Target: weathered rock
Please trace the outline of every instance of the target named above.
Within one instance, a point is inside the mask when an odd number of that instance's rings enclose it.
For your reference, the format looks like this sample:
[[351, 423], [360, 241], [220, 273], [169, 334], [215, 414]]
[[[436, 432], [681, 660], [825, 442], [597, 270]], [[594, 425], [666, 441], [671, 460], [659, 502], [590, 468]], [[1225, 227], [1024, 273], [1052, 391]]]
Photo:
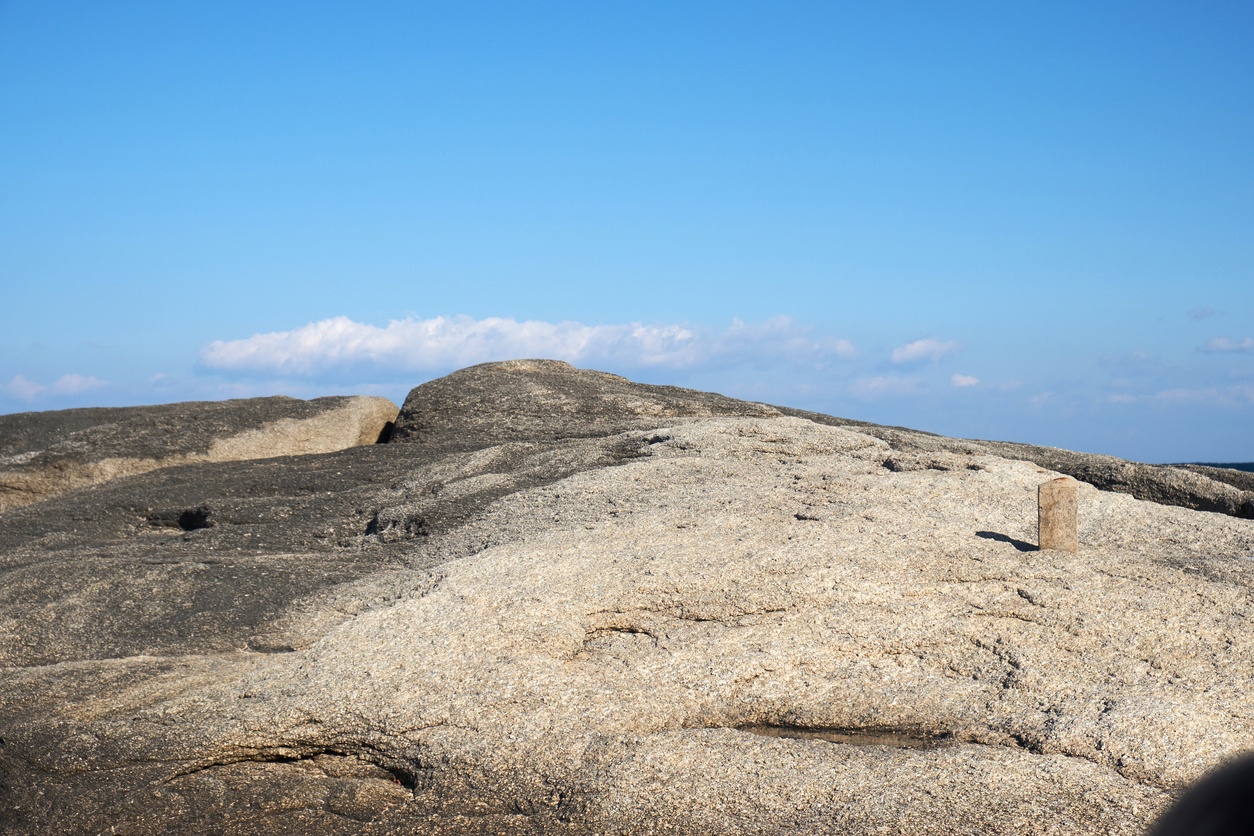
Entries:
[[[1155, 504], [1080, 484], [1081, 555], [1035, 550], [1036, 486], [1053, 473], [978, 450], [894, 446], [863, 429], [767, 415], [703, 417], [679, 390], [622, 418], [578, 411], [604, 382], [608, 401], [630, 395], [631, 383], [572, 371], [577, 387], [555, 399], [551, 382], [528, 409], [520, 382], [494, 399], [492, 380], [529, 372], [510, 366], [471, 370], [479, 392], [461, 414], [396, 443], [279, 460], [194, 464], [133, 476], [0, 514], [0, 821], [7, 832], [476, 833], [1140, 833], [1184, 784], [1254, 740], [1254, 522]], [[526, 418], [535, 440], [508, 437], [514, 411]], [[446, 389], [428, 385], [424, 398], [455, 401]]]
[[1045, 482], [1038, 486], [1038, 547], [1043, 550], [1058, 550], [1074, 553], [1079, 550], [1078, 533], [1078, 494], [1076, 481], [1067, 477], [1059, 477]]
[[950, 438], [907, 428], [883, 426], [783, 407], [776, 407], [785, 415], [805, 418], [824, 425], [846, 427], [885, 440], [895, 450], [909, 455], [893, 457], [894, 461], [917, 461], [921, 457], [943, 453], [963, 455], [985, 454], [1026, 461], [1090, 484], [1100, 489], [1126, 494], [1152, 502], [1254, 519], [1254, 475], [1235, 470], [1194, 465], [1154, 465], [1130, 461], [1107, 455], [1085, 453], [1021, 443]]
[[377, 441], [398, 412], [396, 406], [383, 397], [325, 397], [309, 401], [275, 397], [123, 408], [80, 409], [0, 416], [0, 511], [36, 502], [68, 490], [117, 478], [190, 462], [231, 461], [330, 452]]
[[1172, 465], [1172, 467], [1191, 471], [1220, 482], [1234, 486], [1243, 491], [1248, 492], [1254, 491], [1254, 472], [1232, 468], [1193, 464]]
[[415, 388], [403, 403], [391, 440], [424, 443], [444, 448], [469, 449], [512, 441], [540, 441], [607, 436], [631, 430], [655, 428], [677, 418], [727, 416], [775, 417], [782, 412], [767, 405], [736, 400], [720, 395], [675, 387], [634, 383], [619, 376], [598, 371], [577, 369], [565, 362], [549, 360], [519, 360], [473, 366]]
[[995, 455], [1026, 460], [1086, 482], [1100, 489], [1129, 494], [1143, 500], [1235, 516], [1254, 520], [1254, 491], [1237, 487], [1235, 481], [1218, 474], [1171, 466], [1144, 464], [1102, 455], [1079, 453], [1059, 449], [1001, 442], [979, 442], [982, 447]]
[[[785, 415], [864, 432], [886, 441], [898, 453], [885, 465], [947, 469], [962, 464], [951, 455], [988, 454], [1031, 462], [1107, 490], [1128, 494], [1143, 500], [1254, 519], [1254, 474], [1197, 465], [1150, 465], [1107, 456], [1011, 442], [956, 439], [900, 427], [889, 427], [796, 409], [734, 400], [723, 396], [675, 387], [638, 384], [608, 373], [576, 369], [563, 361], [520, 360], [470, 367], [413, 389], [401, 410], [392, 440], [440, 444], [442, 449], [468, 449], [511, 440], [542, 440], [602, 436], [634, 429], [656, 428], [672, 418], [729, 416], [762, 417]], [[937, 454], [952, 454], [939, 466]]]

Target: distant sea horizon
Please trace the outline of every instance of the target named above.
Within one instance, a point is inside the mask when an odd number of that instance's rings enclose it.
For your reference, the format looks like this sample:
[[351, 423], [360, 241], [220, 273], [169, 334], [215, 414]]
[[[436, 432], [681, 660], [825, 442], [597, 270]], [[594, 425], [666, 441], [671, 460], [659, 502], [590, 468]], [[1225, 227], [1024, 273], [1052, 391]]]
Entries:
[[1254, 472], [1254, 462], [1234, 463], [1193, 462], [1185, 463], [1186, 464], [1204, 466], [1209, 467], [1231, 469], [1247, 472]]

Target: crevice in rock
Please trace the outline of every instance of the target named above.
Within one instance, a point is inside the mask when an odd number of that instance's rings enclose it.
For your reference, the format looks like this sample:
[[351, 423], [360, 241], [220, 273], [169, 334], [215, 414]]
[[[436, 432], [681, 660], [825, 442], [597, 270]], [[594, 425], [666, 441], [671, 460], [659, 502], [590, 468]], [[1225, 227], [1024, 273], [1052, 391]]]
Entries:
[[351, 759], [374, 766], [390, 776], [393, 781], [412, 792], [418, 787], [419, 777], [413, 769], [376, 758], [360, 753], [332, 747], [314, 747], [295, 754], [285, 754], [274, 751], [260, 751], [237, 757], [226, 757], [179, 771], [167, 778], [164, 783], [169, 784], [186, 777], [221, 768], [243, 763], [274, 764], [295, 764], [314, 761], [320, 757], [326, 756]]
[[1022, 733], [1011, 732], [1008, 736], [1013, 742], [1016, 747], [1035, 754], [1046, 754], [1041, 741], [1032, 736]]
[[612, 466], [618, 465], [632, 460], [649, 457], [654, 454], [649, 448], [653, 442], [646, 438], [640, 437], [629, 437], [614, 442], [610, 447], [607, 465]]
[[362, 533], [366, 536], [376, 536], [382, 534], [390, 535], [395, 539], [411, 539], [430, 536], [431, 532], [429, 522], [424, 516], [415, 514], [406, 516], [396, 515], [394, 518], [380, 521], [380, 512], [376, 512], [372, 517]]
[[195, 507], [158, 510], [147, 514], [145, 518], [148, 524], [157, 528], [176, 528], [186, 532], [212, 527], [217, 524], [213, 509], [207, 504], [203, 503]]
[[248, 649], [250, 652], [267, 655], [293, 653], [298, 649], [292, 644], [284, 643], [267, 644], [263, 641], [254, 640], [250, 640], [248, 644]]
[[804, 740], [820, 740], [832, 743], [857, 746], [888, 746], [896, 748], [921, 749], [932, 749], [950, 745], [959, 742], [951, 731], [938, 732], [888, 727], [817, 727], [782, 724], [751, 724], [734, 727], [739, 731], [767, 737]]
[[709, 623], [731, 628], [745, 626], [737, 622], [742, 619], [785, 612], [790, 608], [781, 606], [765, 606], [759, 609], [730, 610], [726, 612], [714, 613], [696, 612], [679, 605], [671, 607], [660, 606], [632, 608], [628, 610], [611, 609], [594, 611], [587, 614], [591, 616], [638, 617], [642, 615], [651, 615], [682, 622], [703, 624]]
[[587, 632], [582, 644], [584, 650], [591, 649], [616, 635], [622, 635], [630, 637], [636, 637], [647, 638], [652, 645], [656, 646], [658, 642], [658, 636], [651, 631], [642, 627], [632, 626], [606, 627], [593, 629]]
[[391, 441], [392, 436], [395, 429], [395, 421], [389, 421], [384, 424], [376, 440], [375, 444], [385, 444]]
[[1170, 789], [1170, 785], [1153, 780], [1130, 769], [1121, 759], [1113, 763], [1095, 755], [1056, 749], [1047, 745], [1047, 738], [1030, 732], [995, 733], [992, 740], [984, 733], [936, 731], [917, 728], [882, 726], [856, 727], [821, 727], [784, 724], [747, 724], [731, 728], [737, 731], [768, 737], [798, 740], [819, 740], [837, 744], [855, 746], [884, 746], [902, 749], [929, 750], [959, 745], [1008, 748], [1040, 756], [1059, 756], [1085, 762], [1111, 771], [1130, 782], [1159, 790]]

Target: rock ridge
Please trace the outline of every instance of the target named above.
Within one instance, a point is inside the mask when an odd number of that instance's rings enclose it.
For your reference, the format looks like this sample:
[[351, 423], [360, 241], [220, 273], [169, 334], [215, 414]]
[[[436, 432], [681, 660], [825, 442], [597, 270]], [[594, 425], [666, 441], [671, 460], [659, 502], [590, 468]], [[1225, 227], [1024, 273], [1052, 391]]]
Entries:
[[0, 416], [0, 511], [36, 502], [68, 490], [180, 464], [265, 458], [328, 452], [378, 441], [398, 411], [395, 405], [383, 398], [356, 396], [327, 397], [306, 401], [279, 396], [211, 402], [194, 402], [144, 407], [76, 409], [50, 413], [24, 413]]
[[[1184, 786], [1254, 740], [1254, 522], [1080, 485], [1079, 553], [1035, 549], [1035, 486], [1059, 472], [1009, 449], [628, 381], [547, 361], [519, 361], [467, 369], [411, 391], [391, 442], [274, 458], [177, 464], [60, 493], [0, 515], [0, 833], [217, 832], [264, 834], [797, 834], [826, 833], [1139, 834]], [[1156, 471], [1117, 471], [1126, 482], [1167, 496]], [[1067, 467], [1119, 464], [1059, 458]]]
[[[921, 454], [950, 453], [962, 456], [981, 453], [1029, 462], [1088, 483], [1100, 489], [1127, 494], [1143, 500], [1254, 519], [1254, 474], [1197, 466], [1150, 465], [1107, 456], [1013, 442], [956, 439], [900, 427], [884, 426], [786, 407], [747, 402], [679, 387], [639, 384], [605, 372], [575, 369], [571, 364], [550, 360], [520, 360], [472, 366], [413, 389], [401, 408], [392, 441], [474, 447], [508, 441], [607, 436], [624, 431], [654, 429], [674, 418], [793, 416], [828, 426], [845, 427], [880, 438], [917, 463]], [[510, 415], [509, 421], [498, 421], [497, 415]]]

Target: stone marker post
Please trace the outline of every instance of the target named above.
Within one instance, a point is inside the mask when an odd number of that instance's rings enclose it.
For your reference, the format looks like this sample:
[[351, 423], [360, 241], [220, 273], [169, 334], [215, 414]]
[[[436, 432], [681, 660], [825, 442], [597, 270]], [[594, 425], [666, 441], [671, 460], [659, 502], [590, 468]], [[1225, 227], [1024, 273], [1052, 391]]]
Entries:
[[1077, 494], [1077, 481], [1068, 477], [1060, 477], [1041, 484], [1038, 488], [1038, 548], [1074, 553], [1078, 551]]

